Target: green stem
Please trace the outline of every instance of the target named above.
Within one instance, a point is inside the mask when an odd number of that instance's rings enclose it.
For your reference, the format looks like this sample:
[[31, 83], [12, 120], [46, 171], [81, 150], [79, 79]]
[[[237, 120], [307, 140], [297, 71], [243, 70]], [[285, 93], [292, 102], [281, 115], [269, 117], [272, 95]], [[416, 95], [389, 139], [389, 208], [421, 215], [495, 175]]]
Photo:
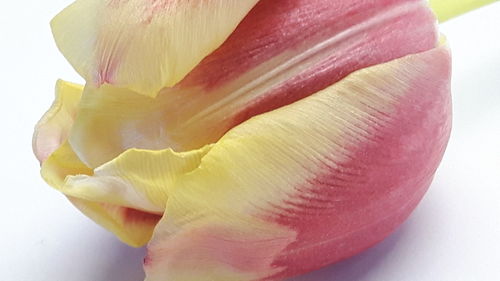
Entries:
[[438, 18], [439, 22], [443, 22], [467, 12], [471, 11], [485, 5], [498, 1], [499, 0], [429, 0], [430, 4], [432, 8], [436, 14]]

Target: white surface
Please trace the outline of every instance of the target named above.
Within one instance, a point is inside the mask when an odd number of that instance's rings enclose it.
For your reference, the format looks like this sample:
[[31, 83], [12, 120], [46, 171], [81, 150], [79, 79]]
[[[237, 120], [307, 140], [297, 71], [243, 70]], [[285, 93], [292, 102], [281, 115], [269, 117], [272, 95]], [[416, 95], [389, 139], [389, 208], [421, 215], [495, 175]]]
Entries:
[[[293, 280], [297, 281], [364, 280], [402, 281], [425, 280], [455, 281], [460, 280], [500, 280], [500, 17], [500, 2], [441, 25], [442, 31], [447, 35], [454, 57], [453, 95], [454, 101], [454, 128], [447, 152], [429, 192], [408, 221], [393, 235], [377, 246], [349, 260]], [[0, 118], [2, 133], [0, 140], [1, 157], [0, 222], [0, 280], [13, 281], [137, 281], [143, 278], [141, 266], [144, 250], [128, 248], [82, 215], [59, 194], [44, 183], [38, 175], [38, 164], [31, 152], [31, 136], [33, 126], [52, 101], [54, 84], [57, 78], [82, 82], [58, 52], [52, 40], [48, 24], [52, 15], [72, 1], [68, 0], [34, 1], [4, 1], [0, 5], [0, 81], [1, 89]]]

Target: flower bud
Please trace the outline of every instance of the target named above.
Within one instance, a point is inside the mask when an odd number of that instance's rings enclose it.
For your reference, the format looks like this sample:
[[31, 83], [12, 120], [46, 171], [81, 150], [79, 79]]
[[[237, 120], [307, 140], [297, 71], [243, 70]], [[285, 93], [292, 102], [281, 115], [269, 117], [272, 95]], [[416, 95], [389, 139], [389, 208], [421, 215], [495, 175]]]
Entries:
[[34, 139], [35, 154], [42, 163], [42, 175], [48, 183], [66, 195], [77, 208], [133, 247], [149, 244], [144, 266], [148, 281], [181, 280], [279, 280], [324, 266], [356, 254], [382, 240], [404, 221], [426, 192], [445, 150], [451, 126], [450, 81], [450, 54], [445, 44], [439, 41], [436, 18], [424, 0], [341, 1], [321, 0], [168, 1], [124, 0], [78, 0], [54, 18], [52, 25], [58, 47], [87, 83], [84, 87], [61, 81], [57, 85], [56, 102], [38, 124]]

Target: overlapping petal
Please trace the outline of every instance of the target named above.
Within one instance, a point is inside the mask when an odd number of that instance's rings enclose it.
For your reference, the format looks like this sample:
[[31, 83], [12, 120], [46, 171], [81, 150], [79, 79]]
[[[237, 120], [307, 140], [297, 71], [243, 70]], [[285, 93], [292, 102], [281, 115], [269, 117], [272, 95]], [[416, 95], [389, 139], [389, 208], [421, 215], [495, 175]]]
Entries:
[[448, 49], [443, 46], [435, 49], [358, 71], [326, 89], [292, 104], [255, 117], [234, 128], [222, 137], [202, 159], [198, 168], [178, 178], [167, 203], [166, 215], [162, 218], [149, 245], [145, 266], [148, 281], [173, 280], [274, 280], [306, 271], [346, 258], [380, 241], [405, 219], [424, 194], [442, 157], [450, 133], [450, 59]]
[[[215, 142], [230, 129], [253, 116], [287, 105], [316, 92], [336, 82], [355, 70], [433, 48], [437, 43], [436, 20], [424, 0], [353, 1], [305, 0], [260, 0], [221, 47], [206, 58], [183, 80], [173, 88], [164, 88], [154, 101], [131, 91], [110, 86], [98, 88], [87, 87], [83, 97], [82, 110], [77, 119], [69, 142], [85, 164], [96, 167], [112, 159], [129, 148], [158, 149], [171, 148], [178, 152], [201, 148], [206, 144]], [[146, 48], [139, 53], [149, 57], [150, 53]]]
[[[46, 159], [42, 163], [41, 174], [47, 183], [67, 195], [71, 202], [85, 214], [101, 225], [114, 233], [124, 242], [133, 246], [141, 246], [148, 242], [156, 224], [163, 214], [168, 197], [169, 190], [175, 182], [177, 176], [189, 172], [198, 167], [201, 157], [210, 149], [210, 145], [200, 150], [181, 153], [177, 153], [169, 149], [158, 151], [129, 150], [115, 159], [96, 169], [91, 169], [84, 164], [73, 151], [68, 142], [64, 142]], [[58, 136], [68, 132], [60, 132], [52, 131]], [[63, 91], [59, 94], [64, 97], [67, 91]]]
[[[101, 202], [94, 200], [87, 200], [88, 195], [77, 194], [73, 195], [69, 194], [68, 198], [79, 210], [97, 223], [114, 233], [122, 241], [132, 246], [141, 246], [148, 242], [152, 234], [154, 228], [162, 215], [140, 211], [135, 208], [131, 208], [120, 205], [111, 204], [111, 202]], [[66, 141], [42, 163], [42, 168], [41, 172], [42, 176], [46, 182], [55, 188], [63, 192], [65, 191], [66, 185], [65, 181], [72, 176], [79, 175], [75, 177], [92, 176], [93, 170], [84, 165], [74, 153]]]
[[177, 153], [169, 149], [158, 151], [130, 149], [115, 159], [95, 169], [92, 175], [77, 175], [67, 177], [60, 190], [67, 195], [97, 202], [108, 203], [120, 206], [132, 208], [162, 215], [165, 209], [170, 189], [174, 186], [178, 176], [190, 172], [199, 166], [201, 158], [211, 149], [210, 145], [199, 150]]
[[115, 235], [123, 242], [134, 247], [140, 247], [146, 244], [151, 238], [153, 231], [161, 216], [154, 214], [138, 211], [134, 209], [124, 207], [110, 204], [96, 202], [69, 196], [68, 197], [69, 201], [84, 214], [103, 227], [110, 231]]
[[53, 19], [52, 24], [53, 33], [58, 47], [75, 69], [90, 83], [97, 86], [107, 83], [131, 89], [142, 94], [154, 97], [161, 88], [174, 85], [179, 81], [206, 56], [218, 47], [231, 33], [242, 19], [258, 0], [196, 0], [190, 1], [174, 0], [77, 0]]
[[[77, 177], [89, 177], [94, 174], [93, 170], [82, 163], [66, 140], [76, 114], [83, 87], [79, 85], [59, 80], [56, 86], [56, 99], [51, 107], [36, 126], [33, 141], [33, 148], [42, 165], [41, 173], [43, 178], [52, 186], [59, 190], [64, 190], [66, 178], [77, 174]], [[70, 201], [85, 214], [101, 225], [115, 233], [121, 240], [130, 245], [137, 246], [143, 245], [150, 239], [154, 227], [161, 216], [156, 214], [148, 213], [119, 205], [114, 205], [109, 202], [102, 202], [86, 200], [87, 196], [75, 195], [79, 197], [68, 196]]]

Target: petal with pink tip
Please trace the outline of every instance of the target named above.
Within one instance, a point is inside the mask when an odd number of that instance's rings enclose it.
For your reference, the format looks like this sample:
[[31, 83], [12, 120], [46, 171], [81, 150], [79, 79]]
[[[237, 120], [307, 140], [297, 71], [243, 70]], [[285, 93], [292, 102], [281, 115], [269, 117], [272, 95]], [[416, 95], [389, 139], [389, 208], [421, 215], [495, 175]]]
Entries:
[[[158, 149], [171, 148], [178, 152], [200, 148], [206, 144], [215, 142], [231, 128], [251, 117], [297, 101], [336, 82], [355, 70], [433, 48], [437, 45], [436, 20], [424, 0], [346, 1], [314, 0], [261, 0], [250, 12], [226, 41], [213, 53], [207, 57], [183, 80], [173, 88], [166, 88], [153, 100], [130, 91], [114, 87], [87, 88], [83, 98], [85, 102], [70, 138], [71, 145], [82, 160], [91, 167], [96, 167], [110, 160], [129, 148]], [[124, 104], [124, 99], [134, 101]]]
[[198, 168], [178, 178], [168, 201], [166, 213], [158, 225], [149, 246], [145, 266], [148, 281], [173, 280], [274, 280], [311, 270], [353, 255], [381, 240], [397, 227], [411, 212], [427, 189], [444, 151], [449, 136], [451, 119], [450, 94], [450, 58], [448, 49], [444, 46], [355, 72], [343, 80], [319, 92], [292, 104], [255, 117], [234, 128], [221, 138], [202, 159]]
[[77, 0], [54, 18], [52, 22], [52, 29], [58, 47], [75, 69], [90, 83], [97, 86], [107, 83], [131, 89], [145, 95], [155, 97], [161, 88], [174, 85], [179, 81], [206, 56], [222, 44], [252, 7], [256, 4], [258, 0], [154, 0]]
[[70, 129], [73, 124], [77, 109], [78, 103], [80, 100], [83, 89], [83, 86], [60, 80], [56, 83], [56, 97], [50, 109], [46, 112], [38, 123], [37, 123], [33, 137], [33, 150], [38, 160], [42, 162], [64, 142], [68, 136]]

